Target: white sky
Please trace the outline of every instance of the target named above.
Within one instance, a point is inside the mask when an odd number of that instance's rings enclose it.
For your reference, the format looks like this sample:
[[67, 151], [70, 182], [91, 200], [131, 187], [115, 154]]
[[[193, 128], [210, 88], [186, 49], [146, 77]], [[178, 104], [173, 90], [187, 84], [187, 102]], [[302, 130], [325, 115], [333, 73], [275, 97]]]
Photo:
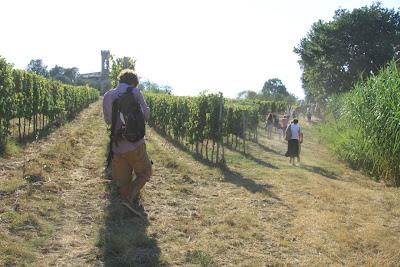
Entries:
[[[55, 64], [65, 67], [78, 67], [81, 73], [100, 71], [101, 63], [100, 50], [109, 50], [118, 57], [129, 56], [137, 59], [136, 71], [139, 75], [159, 84], [172, 86], [174, 95], [196, 95], [203, 90], [220, 91], [227, 97], [236, 97], [239, 92], [245, 90], [260, 91], [265, 81], [271, 78], [280, 78], [289, 91], [300, 97], [304, 96], [300, 80], [301, 72], [297, 62], [298, 58], [293, 49], [308, 32], [313, 22], [319, 19], [326, 21], [331, 20], [336, 9], [341, 8], [351, 9], [372, 4], [370, 0], [281, 0], [277, 1], [257, 0], [151, 0], [136, 1], [132, 0], [96, 1], [92, 0], [35, 0], [0, 0], [0, 24], [1, 30], [0, 55], [17, 68], [25, 68], [31, 59], [42, 59], [50, 70]], [[383, 6], [398, 9], [400, 5], [400, 0], [381, 0]]]

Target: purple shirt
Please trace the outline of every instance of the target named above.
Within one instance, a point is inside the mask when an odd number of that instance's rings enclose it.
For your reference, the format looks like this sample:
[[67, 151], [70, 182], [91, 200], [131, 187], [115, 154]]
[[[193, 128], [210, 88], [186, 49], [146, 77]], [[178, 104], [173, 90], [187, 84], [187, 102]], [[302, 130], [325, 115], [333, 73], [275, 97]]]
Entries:
[[[117, 87], [108, 91], [104, 94], [103, 103], [103, 109], [104, 119], [107, 124], [111, 125], [112, 121], [112, 105], [115, 99], [117, 99], [120, 95], [124, 93], [129, 85], [124, 83], [120, 83]], [[122, 140], [118, 142], [118, 147], [113, 142], [113, 153], [120, 154], [118, 153], [123, 153], [134, 150], [144, 143], [144, 137], [142, 139], [136, 142], [130, 142], [126, 140]], [[150, 110], [145, 101], [143, 96], [138, 88], [134, 88], [133, 92], [137, 98], [140, 105], [146, 121], [148, 121], [150, 114]], [[120, 119], [117, 119], [117, 123], [116, 127], [118, 130], [122, 123]]]

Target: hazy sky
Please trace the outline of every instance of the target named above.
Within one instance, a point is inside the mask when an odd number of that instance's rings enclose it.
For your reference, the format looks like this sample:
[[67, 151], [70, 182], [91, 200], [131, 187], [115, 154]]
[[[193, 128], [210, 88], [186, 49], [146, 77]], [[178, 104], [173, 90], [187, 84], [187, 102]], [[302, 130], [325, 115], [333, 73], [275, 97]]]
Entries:
[[[227, 97], [236, 97], [239, 92], [245, 90], [260, 91], [265, 81], [271, 78], [280, 78], [289, 90], [300, 98], [304, 95], [301, 86], [298, 58], [293, 49], [307, 33], [313, 23], [319, 19], [326, 21], [331, 20], [335, 10], [339, 8], [351, 9], [372, 4], [370, 0], [281, 0], [277, 1], [257, 0], [158, 0], [129, 1], [55, 0], [50, 1], [40, 0], [0, 0], [0, 24], [1, 30], [0, 55], [17, 68], [25, 68], [31, 59], [41, 59], [51, 68], [56, 64], [66, 67], [78, 67], [81, 73], [100, 71], [101, 63], [100, 50], [109, 50], [117, 57], [129, 56], [137, 59], [136, 69], [138, 74], [160, 84], [172, 86], [174, 95], [196, 95], [202, 90], [221, 91]], [[400, 5], [400, 0], [381, 0], [382, 6], [398, 9]]]

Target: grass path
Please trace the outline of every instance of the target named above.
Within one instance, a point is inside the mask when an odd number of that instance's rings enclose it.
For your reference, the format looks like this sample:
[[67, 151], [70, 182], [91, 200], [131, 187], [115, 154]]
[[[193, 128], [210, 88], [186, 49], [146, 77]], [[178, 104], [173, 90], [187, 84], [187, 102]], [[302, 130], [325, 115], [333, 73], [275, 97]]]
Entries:
[[276, 136], [270, 141], [260, 129], [259, 144], [249, 142], [249, 155], [226, 149], [227, 168], [222, 170], [197, 161], [191, 154], [178, 149], [151, 129], [147, 130], [147, 149], [154, 161], [154, 175], [145, 187], [142, 196], [147, 216], [145, 220], [130, 216], [115, 203], [115, 188], [104, 179], [103, 167], [106, 138], [101, 115], [101, 103], [97, 102], [82, 113], [77, 119], [55, 132], [46, 139], [27, 147], [25, 152], [8, 159], [0, 159], [0, 265], [13, 265], [17, 263], [47, 266], [273, 266], [290, 265], [294, 266], [347, 265], [397, 266], [400, 261], [400, 190], [377, 183], [339, 162], [315, 137], [311, 125], [304, 125], [305, 139], [302, 149], [302, 164], [298, 167], [292, 167], [284, 156], [285, 146]]
[[10, 265], [10, 266], [31, 264], [35, 266], [74, 266], [97, 265], [100, 253], [96, 245], [98, 233], [103, 221], [104, 208], [106, 204], [105, 187], [101, 169], [104, 159], [105, 128], [102, 122], [100, 102], [97, 102], [84, 111], [73, 121], [67, 124], [44, 139], [27, 146], [25, 150], [14, 156], [0, 161], [1, 179], [1, 192], [0, 203], [3, 208], [0, 213], [2, 224], [0, 228], [0, 235], [4, 241], [0, 241], [0, 265]]
[[[304, 125], [306, 138], [302, 151], [302, 163], [300, 167], [292, 167], [283, 155], [287, 146], [277, 138], [269, 140], [260, 132], [260, 145], [250, 142], [249, 155], [227, 150], [226, 154], [228, 169], [223, 171], [213, 169], [194, 161], [191, 155], [180, 151], [153, 132], [150, 136], [151, 152], [160, 164], [174, 168], [158, 170], [159, 175], [152, 179], [157, 186], [157, 191], [147, 190], [146, 198], [152, 199], [147, 206], [163, 204], [155, 196], [162, 195], [166, 202], [159, 218], [163, 225], [172, 225], [171, 229], [158, 239], [161, 253], [165, 261], [174, 265], [201, 264], [205, 266], [212, 262], [217, 265], [240, 266], [293, 265], [363, 265], [396, 266], [400, 259], [400, 254], [397, 249], [400, 244], [400, 202], [399, 189], [385, 187], [350, 169], [333, 157], [314, 137], [310, 125]], [[148, 229], [157, 233], [162, 230], [159, 224], [152, 224]], [[169, 240], [180, 240], [173, 243]]]

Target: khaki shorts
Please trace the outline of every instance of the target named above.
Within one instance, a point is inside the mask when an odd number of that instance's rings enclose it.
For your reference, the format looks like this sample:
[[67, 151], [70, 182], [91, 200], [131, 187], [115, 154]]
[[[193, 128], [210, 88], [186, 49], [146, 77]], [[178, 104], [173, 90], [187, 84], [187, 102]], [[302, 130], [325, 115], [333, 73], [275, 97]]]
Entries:
[[137, 177], [146, 178], [144, 179], [148, 180], [152, 174], [152, 165], [146, 150], [146, 145], [143, 143], [135, 150], [124, 153], [114, 154], [112, 161], [112, 175], [113, 179], [117, 182], [118, 186], [124, 186], [132, 182], [132, 176], [133, 170]]

